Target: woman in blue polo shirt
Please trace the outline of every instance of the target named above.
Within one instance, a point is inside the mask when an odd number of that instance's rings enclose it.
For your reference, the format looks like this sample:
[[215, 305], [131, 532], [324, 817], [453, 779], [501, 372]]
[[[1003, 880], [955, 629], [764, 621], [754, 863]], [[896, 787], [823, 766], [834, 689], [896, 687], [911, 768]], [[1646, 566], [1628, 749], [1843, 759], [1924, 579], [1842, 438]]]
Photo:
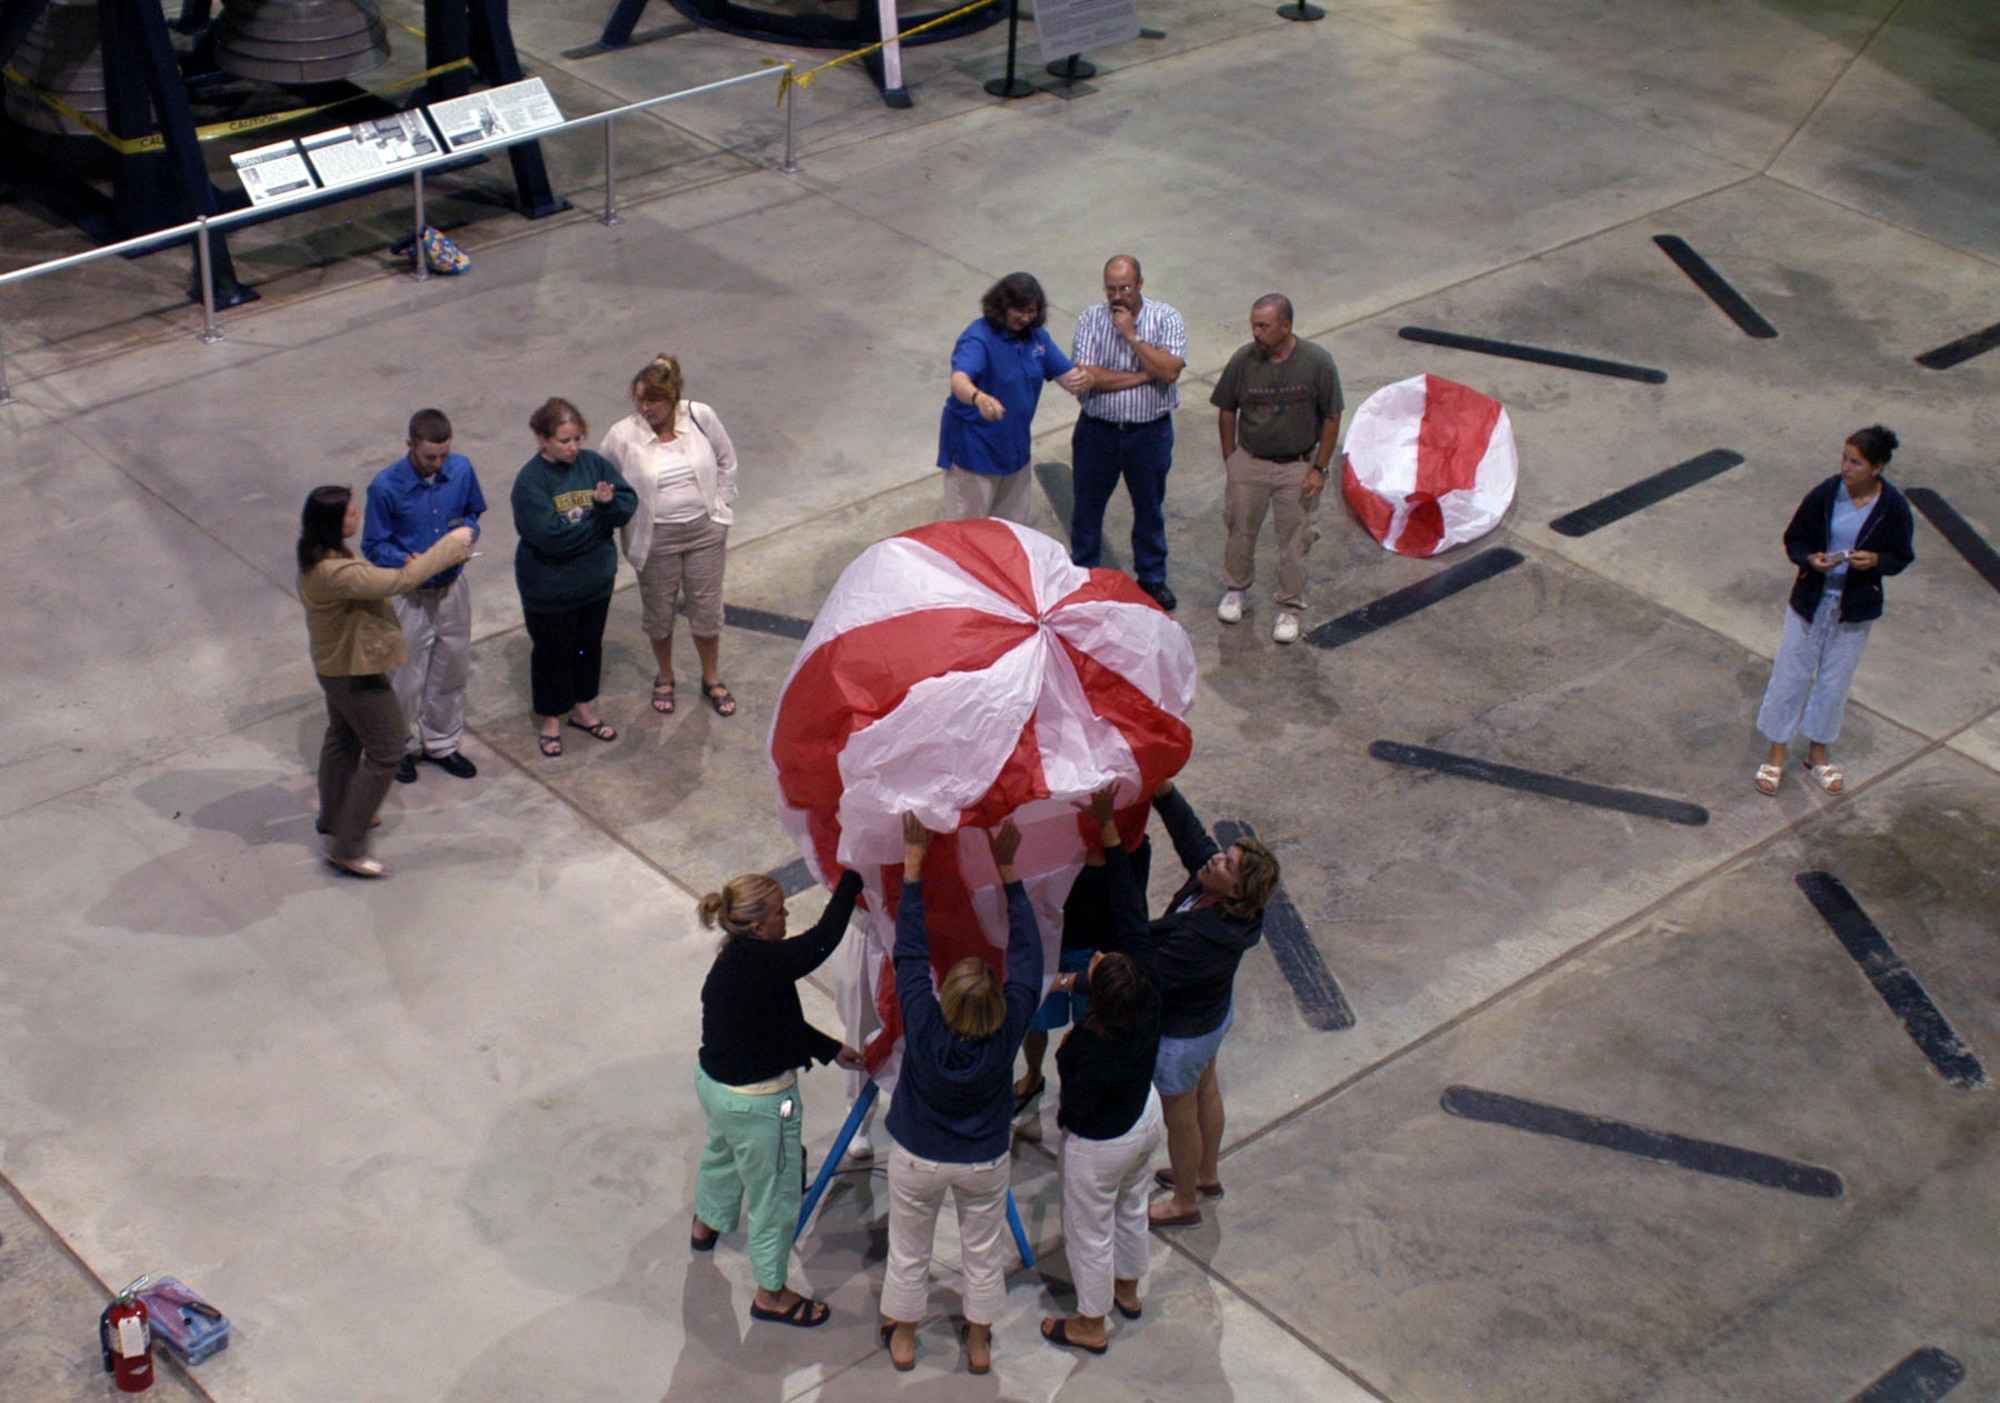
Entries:
[[982, 314], [959, 337], [952, 354], [951, 394], [943, 410], [937, 466], [945, 472], [946, 518], [952, 520], [996, 516], [1026, 524], [1032, 504], [1032, 486], [1028, 473], [1031, 425], [1044, 381], [1055, 380], [1071, 394], [1081, 394], [1090, 387], [1090, 371], [1074, 366], [1044, 329], [1047, 309], [1041, 286], [1032, 275], [1015, 271], [990, 287], [982, 299]]

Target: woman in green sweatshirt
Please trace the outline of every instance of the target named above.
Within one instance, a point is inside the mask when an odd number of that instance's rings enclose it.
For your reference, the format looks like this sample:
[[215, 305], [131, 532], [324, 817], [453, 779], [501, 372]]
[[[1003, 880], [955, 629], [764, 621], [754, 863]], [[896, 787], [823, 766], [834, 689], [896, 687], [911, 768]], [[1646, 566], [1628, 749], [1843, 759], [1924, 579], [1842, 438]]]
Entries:
[[552, 758], [561, 755], [563, 721], [605, 742], [616, 740], [617, 731], [598, 717], [592, 705], [599, 691], [603, 634], [618, 563], [615, 534], [637, 509], [636, 494], [608, 460], [582, 446], [588, 429], [579, 411], [565, 399], [551, 398], [532, 415], [528, 425], [540, 441], [539, 451], [519, 471], [510, 497], [518, 538], [515, 571], [531, 646], [531, 686], [542, 755]]

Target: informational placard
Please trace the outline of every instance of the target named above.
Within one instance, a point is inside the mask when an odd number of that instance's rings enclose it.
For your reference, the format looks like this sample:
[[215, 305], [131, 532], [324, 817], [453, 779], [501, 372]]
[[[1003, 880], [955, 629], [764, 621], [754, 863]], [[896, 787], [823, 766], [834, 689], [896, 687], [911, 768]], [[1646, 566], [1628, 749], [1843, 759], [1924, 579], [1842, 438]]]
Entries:
[[1136, 0], [1035, 0], [1035, 25], [1044, 63], [1051, 63], [1139, 37], [1141, 29]]
[[288, 140], [232, 155], [231, 161], [253, 205], [262, 205], [299, 191], [318, 188], [296, 140]]
[[449, 152], [463, 151], [561, 124], [563, 117], [541, 78], [537, 77], [433, 104], [427, 109]]
[[421, 110], [363, 122], [300, 139], [300, 148], [322, 186], [333, 188], [364, 182], [394, 172], [398, 167], [439, 153], [439, 147]]

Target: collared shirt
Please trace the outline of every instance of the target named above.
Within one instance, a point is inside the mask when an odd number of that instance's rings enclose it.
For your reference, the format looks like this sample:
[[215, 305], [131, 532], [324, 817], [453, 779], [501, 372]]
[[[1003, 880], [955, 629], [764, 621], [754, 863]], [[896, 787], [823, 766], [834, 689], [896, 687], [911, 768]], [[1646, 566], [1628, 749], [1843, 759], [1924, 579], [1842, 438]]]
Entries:
[[995, 329], [982, 315], [961, 334], [952, 352], [951, 369], [965, 373], [978, 389], [1000, 400], [1005, 412], [1001, 421], [987, 422], [976, 410], [949, 394], [941, 416], [938, 467], [955, 467], [982, 475], [1001, 476], [1026, 468], [1030, 459], [1031, 425], [1044, 382], [1066, 374], [1073, 366], [1043, 327], [1018, 337]]
[[[450, 452], [438, 472], [426, 480], [417, 473], [407, 456], [378, 473], [368, 488], [361, 547], [364, 557], [383, 568], [400, 569], [408, 558], [426, 551], [457, 522], [478, 528], [478, 518], [488, 509], [473, 468], [465, 456]], [[463, 567], [455, 566], [424, 582], [423, 589], [443, 588], [457, 580]]]
[[[1078, 318], [1073, 343], [1072, 359], [1078, 364], [1120, 371], [1141, 371], [1145, 369], [1135, 350], [1115, 330], [1108, 302], [1100, 300], [1085, 308]], [[1081, 398], [1081, 413], [1090, 417], [1116, 423], [1144, 423], [1172, 412], [1179, 405], [1178, 386], [1152, 380], [1123, 390], [1092, 391]], [[1185, 362], [1187, 345], [1184, 321], [1176, 309], [1155, 300], [1143, 298], [1135, 324], [1136, 338]]]

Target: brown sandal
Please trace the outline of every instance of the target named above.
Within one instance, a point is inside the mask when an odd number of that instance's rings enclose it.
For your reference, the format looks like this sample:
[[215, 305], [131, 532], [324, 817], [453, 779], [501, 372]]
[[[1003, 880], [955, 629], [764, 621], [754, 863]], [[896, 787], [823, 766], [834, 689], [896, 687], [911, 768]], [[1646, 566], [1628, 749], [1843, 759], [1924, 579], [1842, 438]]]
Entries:
[[675, 684], [673, 680], [662, 680], [656, 677], [652, 687], [651, 704], [653, 710], [662, 715], [671, 715], [675, 710]]
[[704, 683], [702, 688], [704, 695], [718, 715], [726, 718], [734, 715], [737, 709], [737, 702], [725, 684], [719, 680], [712, 683]]

